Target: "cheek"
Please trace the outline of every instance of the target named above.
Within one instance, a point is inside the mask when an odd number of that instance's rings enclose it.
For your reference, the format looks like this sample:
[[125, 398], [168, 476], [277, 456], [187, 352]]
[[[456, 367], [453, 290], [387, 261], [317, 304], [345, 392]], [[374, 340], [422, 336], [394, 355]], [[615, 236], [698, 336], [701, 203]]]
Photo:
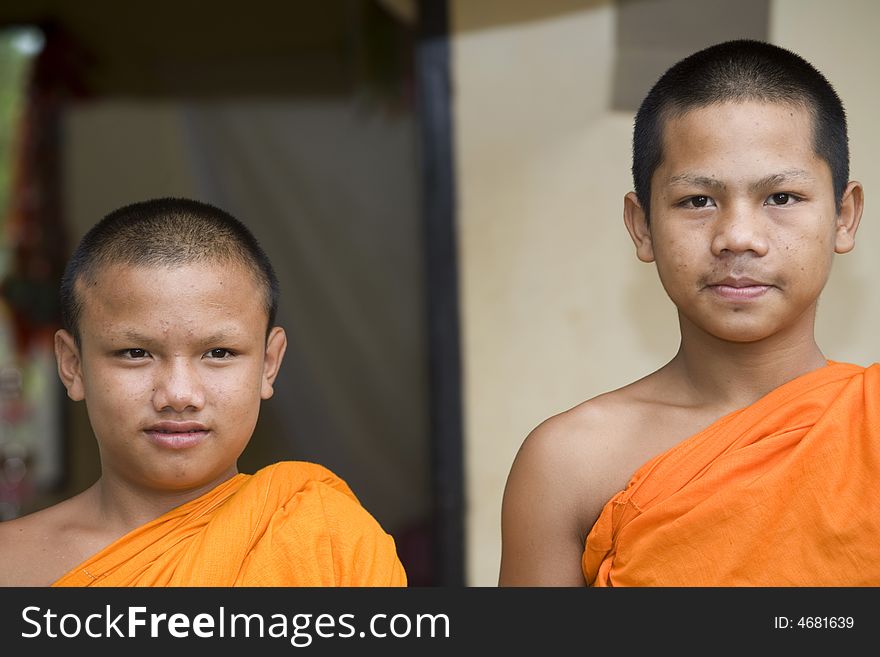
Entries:
[[254, 406], [254, 398], [259, 399], [260, 389], [260, 376], [249, 370], [248, 372], [234, 372], [224, 373], [223, 376], [213, 377], [206, 382], [206, 388], [210, 396], [212, 404], [216, 407], [232, 410], [238, 414], [248, 414], [249, 409]]
[[223, 428], [222, 432], [226, 439], [236, 442], [243, 440], [249, 440], [253, 432], [259, 415], [260, 401], [259, 395], [252, 384], [240, 382], [236, 385], [216, 386], [208, 390], [209, 399], [204, 412], [219, 427]]
[[687, 274], [692, 267], [697, 246], [680, 237], [664, 235], [660, 237], [662, 248], [655, 248], [655, 259], [660, 277], [675, 277]]
[[797, 270], [806, 273], [810, 271], [821, 271], [824, 265], [829, 265], [832, 257], [834, 242], [834, 233], [824, 225], [820, 225], [813, 231], [793, 236], [778, 246], [778, 250], [783, 251], [786, 258], [798, 263]]
[[128, 412], [123, 409], [149, 398], [152, 384], [148, 378], [136, 373], [116, 370], [98, 371], [86, 380], [86, 397], [98, 402], [108, 413], [115, 415], [122, 415]]

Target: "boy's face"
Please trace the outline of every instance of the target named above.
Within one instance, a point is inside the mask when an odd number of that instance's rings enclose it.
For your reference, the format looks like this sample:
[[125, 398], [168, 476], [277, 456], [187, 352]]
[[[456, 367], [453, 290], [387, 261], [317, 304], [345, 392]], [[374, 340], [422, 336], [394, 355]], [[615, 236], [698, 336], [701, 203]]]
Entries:
[[652, 177], [650, 228], [634, 194], [626, 195], [625, 219], [641, 260], [655, 261], [662, 284], [679, 310], [683, 331], [692, 326], [722, 339], [737, 342], [754, 342], [792, 328], [812, 331], [816, 301], [828, 278], [834, 254], [851, 250], [862, 207], [861, 186], [850, 182], [837, 215], [830, 168], [814, 151], [812, 117], [804, 107], [779, 103], [729, 102], [692, 110], [665, 123], [662, 162]]
[[113, 265], [101, 270], [94, 285], [76, 284], [82, 303], [79, 348], [68, 333], [60, 330], [55, 338], [59, 372], [72, 400], [84, 399], [101, 454], [103, 477], [112, 477], [156, 490], [182, 491], [209, 488], [237, 471], [236, 461], [252, 436], [262, 399], [269, 398], [287, 343], [282, 329], [275, 327], [266, 341], [266, 316], [263, 291], [245, 267], [227, 263], [194, 263], [172, 268]]

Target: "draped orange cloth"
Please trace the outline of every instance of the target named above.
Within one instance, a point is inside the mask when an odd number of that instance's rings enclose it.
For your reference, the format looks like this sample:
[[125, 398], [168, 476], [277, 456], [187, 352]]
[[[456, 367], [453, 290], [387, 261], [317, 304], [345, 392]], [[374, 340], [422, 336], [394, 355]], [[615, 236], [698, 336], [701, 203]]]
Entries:
[[281, 462], [264, 468], [253, 475], [237, 474], [208, 493], [178, 507], [122, 537], [57, 580], [52, 586], [183, 586], [212, 587], [249, 586], [312, 587], [335, 586], [406, 586], [406, 575], [397, 555], [394, 540], [360, 504], [346, 483], [321, 466], [304, 462]]
[[599, 586], [880, 586], [880, 365], [860, 366], [829, 361], [827, 365], [780, 386], [747, 408], [732, 413], [645, 464], [635, 473], [627, 487], [608, 502], [587, 538], [581, 565], [588, 585]]

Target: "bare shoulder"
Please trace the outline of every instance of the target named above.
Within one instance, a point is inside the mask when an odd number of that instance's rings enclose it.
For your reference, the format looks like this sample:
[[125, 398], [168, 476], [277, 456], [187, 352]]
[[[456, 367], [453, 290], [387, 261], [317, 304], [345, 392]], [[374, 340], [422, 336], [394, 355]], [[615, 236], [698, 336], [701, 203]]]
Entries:
[[643, 463], [646, 452], [641, 440], [648, 405], [638, 394], [639, 386], [628, 386], [596, 397], [542, 421], [524, 440], [515, 458], [509, 474], [502, 505], [502, 562], [499, 582], [503, 585], [584, 585], [580, 562], [586, 537], [607, 501], [625, 487], [635, 470]]
[[644, 462], [647, 452], [640, 438], [643, 434], [644, 419], [648, 406], [629, 386], [600, 395], [543, 421], [525, 439], [515, 460], [514, 467], [539, 480], [543, 486], [557, 482], [561, 484], [560, 494], [571, 497], [572, 506], [577, 506], [586, 532], [591, 527], [605, 503], [617, 492], [625, 487], [634, 471]]
[[668, 365], [628, 385], [595, 397], [547, 419], [530, 432], [520, 447], [509, 474], [502, 504], [502, 550], [500, 584], [537, 586], [584, 585], [581, 562], [586, 537], [609, 500], [626, 487], [633, 476], [644, 464], [710, 424], [728, 410], [714, 402], [706, 404], [675, 371]]
[[0, 560], [4, 564], [0, 571], [0, 586], [48, 586], [82, 560], [82, 551], [77, 548], [73, 536], [72, 526], [75, 522], [76, 503], [71, 499], [22, 517], [0, 523]]

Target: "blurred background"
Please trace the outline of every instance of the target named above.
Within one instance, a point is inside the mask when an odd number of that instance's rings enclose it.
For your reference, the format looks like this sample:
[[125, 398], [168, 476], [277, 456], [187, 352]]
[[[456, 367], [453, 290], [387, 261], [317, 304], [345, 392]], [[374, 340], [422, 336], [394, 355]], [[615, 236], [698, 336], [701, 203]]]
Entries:
[[839, 91], [849, 114], [852, 177], [865, 184], [867, 204], [855, 251], [837, 259], [820, 306], [817, 336], [828, 358], [866, 364], [879, 360], [880, 262], [871, 251], [880, 240], [871, 191], [880, 188], [880, 135], [874, 119], [880, 89], [870, 62], [879, 61], [880, 5], [869, 0], [376, 0], [144, 2], [5, 0], [0, 13], [0, 521], [28, 513], [83, 490], [99, 476], [98, 457], [83, 405], [69, 402], [56, 376], [51, 337], [58, 325], [57, 283], [68, 254], [86, 229], [115, 207], [156, 196], [188, 196], [218, 205], [250, 225], [278, 269], [282, 292], [279, 318], [291, 342], [273, 398], [264, 404], [256, 434], [239, 464], [245, 473], [282, 458], [318, 461], [341, 475], [395, 540], [413, 586], [495, 586], [500, 556], [500, 505], [507, 474], [522, 439], [543, 419], [649, 373], [672, 358], [678, 345], [677, 319], [652, 266], [639, 263], [622, 223], [622, 197], [629, 189], [632, 116], [651, 83], [673, 62], [701, 47], [730, 38], [761, 38], [795, 50], [817, 66]]

